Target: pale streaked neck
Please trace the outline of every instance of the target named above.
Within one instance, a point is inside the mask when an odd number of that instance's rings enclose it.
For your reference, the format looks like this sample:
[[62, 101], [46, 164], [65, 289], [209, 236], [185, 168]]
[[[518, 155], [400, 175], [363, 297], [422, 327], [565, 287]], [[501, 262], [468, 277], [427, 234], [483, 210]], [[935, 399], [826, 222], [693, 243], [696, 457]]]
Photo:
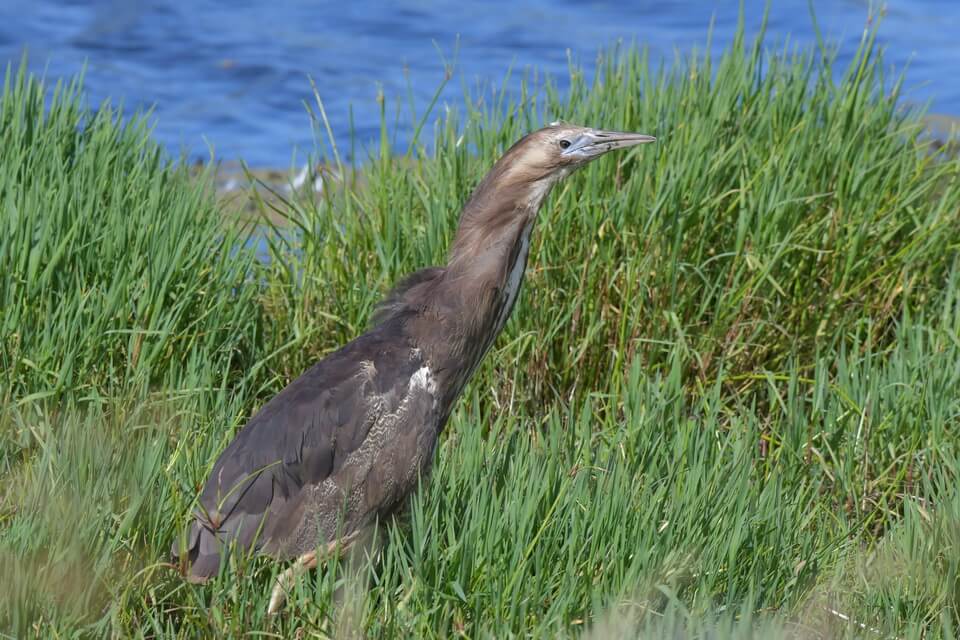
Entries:
[[508, 321], [519, 296], [537, 215], [555, 180], [526, 183], [492, 181], [488, 175], [465, 206], [444, 274], [441, 289], [434, 298], [435, 307], [417, 323], [415, 332], [423, 338], [422, 344], [439, 374], [444, 393], [452, 401], [462, 390]]
[[[539, 210], [557, 179], [551, 176], [535, 181], [521, 184], [481, 185], [465, 208], [448, 264], [446, 278], [451, 286], [450, 293], [461, 305], [464, 324], [461, 329], [470, 341], [476, 342], [480, 349], [474, 354], [479, 362], [506, 324], [519, 297], [528, 259], [533, 230]], [[492, 198], [483, 192], [483, 188], [509, 197]]]

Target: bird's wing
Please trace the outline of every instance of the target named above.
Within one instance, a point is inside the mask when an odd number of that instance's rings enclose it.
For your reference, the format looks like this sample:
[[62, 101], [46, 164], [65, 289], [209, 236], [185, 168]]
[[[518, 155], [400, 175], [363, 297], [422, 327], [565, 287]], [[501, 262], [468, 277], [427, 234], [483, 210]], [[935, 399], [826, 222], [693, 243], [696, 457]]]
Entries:
[[271, 512], [276, 512], [286, 501], [296, 498], [304, 487], [321, 483], [337, 471], [351, 453], [361, 446], [378, 417], [395, 411], [407, 393], [413, 373], [425, 365], [417, 351], [383, 326], [361, 337], [314, 365], [271, 400], [248, 422], [219, 457], [203, 490], [193, 526], [187, 543], [194, 576], [207, 576], [217, 573], [222, 543], [233, 540], [242, 548], [261, 547]]

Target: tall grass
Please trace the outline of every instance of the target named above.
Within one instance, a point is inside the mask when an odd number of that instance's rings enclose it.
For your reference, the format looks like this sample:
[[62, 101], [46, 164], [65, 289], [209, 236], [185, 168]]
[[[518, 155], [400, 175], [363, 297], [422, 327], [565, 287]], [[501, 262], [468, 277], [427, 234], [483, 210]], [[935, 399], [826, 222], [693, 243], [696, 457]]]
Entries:
[[[960, 237], [960, 161], [933, 155], [921, 138], [920, 114], [899, 108], [898, 83], [884, 79], [871, 35], [845, 73], [825, 51], [771, 52], [740, 35], [719, 59], [696, 54], [658, 71], [634, 48], [604, 54], [590, 83], [574, 68], [568, 91], [522, 89], [518, 95], [466, 96], [465, 109], [436, 122], [430, 148], [417, 147], [400, 163], [386, 137], [361, 172], [329, 180], [321, 201], [296, 199], [283, 205], [291, 229], [265, 229], [272, 260], [254, 265], [238, 234], [220, 225], [206, 189], [164, 162], [140, 125], [124, 126], [115, 110], [95, 117], [81, 108], [76, 87], [44, 108], [42, 86], [22, 73], [7, 83], [1, 111], [23, 141], [1, 156], [3, 221], [20, 241], [3, 244], [4, 286], [4, 342], [3, 493], [0, 505], [0, 625], [18, 636], [230, 637], [252, 632], [275, 636], [476, 637], [954, 637], [957, 624], [960, 512], [956, 431], [960, 406], [960, 275], [955, 267]], [[525, 290], [513, 319], [450, 421], [431, 476], [400, 519], [384, 523], [369, 547], [302, 580], [280, 616], [265, 617], [271, 579], [283, 568], [263, 559], [237, 558], [211, 586], [186, 586], [163, 561], [214, 458], [256, 406], [317, 358], [362, 331], [376, 298], [401, 274], [442, 261], [463, 200], [498, 154], [524, 132], [554, 118], [657, 134], [658, 146], [599, 161], [562, 184], [543, 212]], [[165, 287], [137, 275], [148, 262]]]
[[17, 70], [8, 66], [0, 109], [0, 265], [0, 325], [3, 329], [0, 362], [7, 403], [40, 398], [80, 397], [126, 389], [138, 382], [176, 388], [188, 366], [206, 369], [209, 381], [219, 381], [237, 366], [248, 365], [258, 326], [257, 289], [248, 285], [253, 256], [242, 248], [238, 231], [223, 226], [210, 190], [191, 185], [186, 167], [173, 168], [139, 116], [124, 121], [119, 110], [105, 104], [94, 112], [83, 104], [79, 79], [52, 88], [26, 73], [24, 64]]

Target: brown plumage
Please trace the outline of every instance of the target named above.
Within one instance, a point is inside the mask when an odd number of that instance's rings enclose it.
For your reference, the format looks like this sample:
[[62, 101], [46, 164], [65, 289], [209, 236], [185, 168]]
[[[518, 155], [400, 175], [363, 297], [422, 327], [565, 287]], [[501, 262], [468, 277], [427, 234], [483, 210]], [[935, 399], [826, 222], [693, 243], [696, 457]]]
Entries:
[[506, 323], [519, 293], [537, 212], [557, 180], [608, 151], [653, 141], [650, 136], [603, 131], [557, 123], [523, 137], [495, 164], [465, 205], [446, 266], [422, 269], [402, 280], [375, 312], [370, 330], [311, 367], [261, 408], [220, 455], [204, 487], [182, 553], [173, 545], [191, 580], [202, 581], [217, 573], [228, 543], [281, 558], [300, 558], [278, 584], [270, 605], [274, 611], [295, 574], [314, 565], [332, 544], [351, 541], [373, 521], [393, 514], [431, 468], [436, 441], [466, 383]]

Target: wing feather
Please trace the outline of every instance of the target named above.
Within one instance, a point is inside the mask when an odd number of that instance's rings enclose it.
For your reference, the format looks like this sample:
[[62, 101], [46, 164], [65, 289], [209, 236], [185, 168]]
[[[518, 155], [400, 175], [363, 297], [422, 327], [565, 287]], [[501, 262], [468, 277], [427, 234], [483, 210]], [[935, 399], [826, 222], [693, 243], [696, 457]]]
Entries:
[[[284, 510], [285, 503], [295, 501], [306, 486], [318, 485], [337, 473], [349, 455], [363, 444], [378, 417], [396, 411], [408, 387], [412, 373], [424, 364], [393, 322], [380, 325], [314, 365], [261, 408], [220, 455], [203, 490], [188, 539], [188, 551], [193, 578], [203, 579], [217, 573], [223, 544], [235, 541], [243, 549], [259, 549], [269, 542], [262, 537], [272, 515]], [[285, 532], [271, 528], [272, 535], [279, 536]], [[176, 544], [172, 553], [179, 555]]]

